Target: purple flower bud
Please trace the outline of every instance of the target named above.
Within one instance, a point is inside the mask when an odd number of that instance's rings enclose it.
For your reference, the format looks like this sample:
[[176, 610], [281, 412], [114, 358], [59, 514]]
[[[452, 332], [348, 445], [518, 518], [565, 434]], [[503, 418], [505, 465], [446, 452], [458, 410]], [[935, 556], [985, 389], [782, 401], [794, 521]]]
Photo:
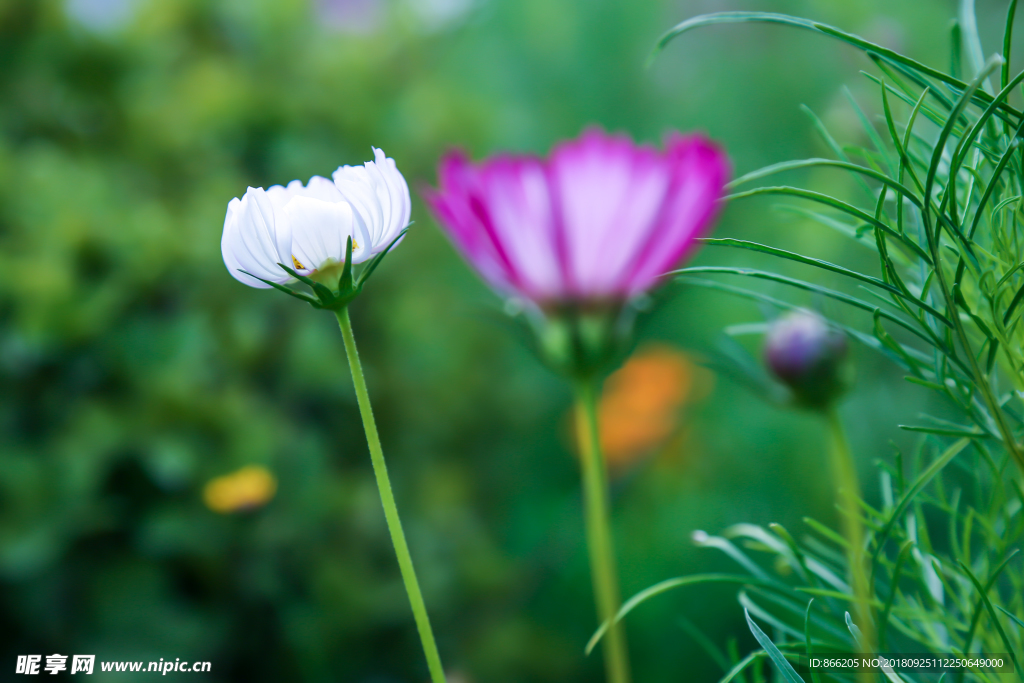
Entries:
[[795, 400], [806, 407], [821, 409], [827, 408], [846, 388], [848, 371], [845, 361], [848, 349], [845, 335], [830, 328], [822, 317], [808, 310], [797, 310], [781, 317], [773, 323], [767, 335], [764, 352], [765, 361], [772, 373], [792, 390]]

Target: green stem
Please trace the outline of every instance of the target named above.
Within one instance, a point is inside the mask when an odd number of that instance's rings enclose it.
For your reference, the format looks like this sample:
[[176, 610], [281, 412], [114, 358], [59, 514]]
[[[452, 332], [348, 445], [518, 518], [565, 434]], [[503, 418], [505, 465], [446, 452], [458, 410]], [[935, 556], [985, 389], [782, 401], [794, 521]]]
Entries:
[[355, 340], [347, 307], [336, 312], [344, 341], [358, 403], [366, 435], [374, 471], [388, 527], [397, 557], [401, 574], [411, 606], [430, 672], [432, 683], [445, 683], [445, 676], [425, 605], [401, 523], [388, 474]]
[[608, 683], [630, 683], [631, 679], [627, 646], [623, 624], [615, 620], [621, 605], [613, 541], [610, 526], [608, 482], [604, 459], [600, 447], [596, 401], [597, 385], [589, 380], [579, 380], [577, 384], [577, 432], [581, 455], [587, 543], [589, 552], [595, 600], [600, 621], [610, 625], [602, 642]]
[[[865, 654], [873, 654], [875, 640], [873, 620], [871, 613], [871, 592], [865, 567], [866, 558], [864, 536], [864, 528], [861, 516], [859, 483], [855, 465], [838, 410], [833, 407], [826, 412], [832, 438], [832, 468], [841, 507], [841, 521], [847, 544], [847, 556], [854, 598], [854, 621], [861, 632], [861, 651]], [[861, 681], [872, 681], [872, 675], [863, 671], [860, 675]]]

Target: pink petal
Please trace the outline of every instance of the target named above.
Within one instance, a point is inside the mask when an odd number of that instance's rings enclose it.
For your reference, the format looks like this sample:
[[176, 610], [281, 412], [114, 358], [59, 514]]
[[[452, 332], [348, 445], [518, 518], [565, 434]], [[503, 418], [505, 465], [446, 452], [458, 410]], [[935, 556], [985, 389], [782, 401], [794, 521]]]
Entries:
[[659, 218], [657, 230], [646, 245], [630, 277], [628, 288], [629, 294], [635, 294], [652, 287], [659, 278], [700, 245], [696, 240], [706, 234], [720, 209], [725, 185], [730, 175], [730, 167], [727, 156], [714, 143], [699, 135], [684, 137], [675, 134], [667, 143], [666, 155], [672, 176], [671, 185]]
[[474, 208], [495, 247], [507, 264], [510, 273], [518, 290], [533, 299], [559, 298], [564, 292], [564, 280], [555, 240], [551, 198], [546, 172], [542, 162], [536, 158], [503, 156], [492, 159], [481, 168], [479, 176], [480, 202]]
[[476, 172], [462, 152], [451, 152], [443, 158], [439, 168], [439, 189], [424, 189], [424, 198], [457, 248], [491, 285], [504, 291], [514, 290], [512, 274], [481, 223], [473, 205], [479, 202], [479, 198], [474, 198], [472, 189], [476, 182]]
[[669, 179], [665, 162], [652, 147], [635, 145], [627, 136], [610, 136], [598, 129], [590, 129], [577, 140], [561, 144], [552, 153], [551, 166], [552, 184], [559, 198], [561, 221], [573, 294], [584, 298], [626, 295], [629, 265], [637, 261], [639, 251], [649, 241], [654, 222], [663, 203]]

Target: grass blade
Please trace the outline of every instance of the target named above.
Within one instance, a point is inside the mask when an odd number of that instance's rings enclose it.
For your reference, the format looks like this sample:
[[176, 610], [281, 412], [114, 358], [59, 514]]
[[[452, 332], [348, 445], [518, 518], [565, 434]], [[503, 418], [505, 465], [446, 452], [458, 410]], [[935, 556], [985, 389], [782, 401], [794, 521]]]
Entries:
[[785, 680], [789, 683], [805, 683], [799, 675], [783, 654], [768, 637], [757, 625], [750, 616], [749, 612], [745, 608], [744, 612], [748, 625], [755, 638], [767, 653]]
[[998, 615], [987, 595], [987, 591], [981, 584], [968, 566], [961, 562], [960, 567], [966, 574], [978, 592], [984, 604], [986, 609], [989, 613], [994, 626], [1008, 653], [1013, 661], [1019, 676], [1024, 677], [1024, 671], [1022, 671], [1018, 658], [999, 620]]
[[[698, 574], [665, 580], [639, 592], [626, 601], [620, 609], [615, 618], [616, 622], [620, 621], [638, 606], [658, 595], [684, 586], [714, 583], [730, 583], [742, 585], [751, 585], [778, 590], [779, 584], [748, 576], [729, 574]], [[589, 655], [609, 628], [610, 623], [606, 622], [599, 627], [586, 646], [585, 653]]]
[[[811, 598], [808, 602], [805, 615], [804, 630], [806, 653], [808, 660], [812, 658], [814, 653], [810, 631], [810, 621], [811, 609], [815, 598]], [[816, 668], [811, 668], [811, 675], [813, 683], [821, 683], [820, 675]]]

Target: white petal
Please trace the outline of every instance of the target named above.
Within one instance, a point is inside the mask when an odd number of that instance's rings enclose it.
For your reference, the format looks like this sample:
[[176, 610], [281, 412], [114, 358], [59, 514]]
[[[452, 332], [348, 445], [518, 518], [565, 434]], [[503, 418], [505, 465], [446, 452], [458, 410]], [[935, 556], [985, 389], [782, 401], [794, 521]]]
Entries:
[[374, 231], [377, 224], [379, 212], [376, 207], [375, 196], [370, 189], [368, 176], [364, 167], [343, 166], [336, 170], [333, 176], [335, 184], [340, 193], [351, 205], [355, 215], [356, 232], [371, 249], [374, 243]]
[[343, 166], [338, 168], [333, 175], [336, 186], [345, 199], [351, 203], [355, 212], [357, 227], [365, 230], [370, 239], [370, 251], [375, 254], [384, 250], [409, 222], [411, 202], [407, 183], [398, 170], [394, 160], [387, 157], [381, 149], [373, 148], [375, 160], [366, 162], [362, 167]]
[[240, 202], [239, 198], [233, 198], [228, 205], [222, 237], [222, 255], [225, 265], [232, 276], [244, 284], [258, 288], [268, 288], [270, 286], [240, 271], [244, 269], [237, 256], [238, 251], [243, 248], [237, 222]]
[[313, 176], [310, 180], [302, 194], [306, 196], [321, 200], [335, 202], [342, 201], [343, 198], [332, 180], [319, 176]]
[[381, 239], [381, 244], [377, 245], [380, 249], [384, 249], [409, 223], [411, 212], [411, 199], [408, 186], [403, 176], [398, 170], [395, 160], [385, 156], [382, 150], [374, 149], [377, 160], [377, 166], [388, 186], [391, 202], [391, 220]]
[[349, 236], [353, 237], [353, 263], [361, 262], [369, 255], [366, 241], [360, 242], [358, 234], [353, 235], [354, 225], [353, 211], [347, 202], [330, 202], [301, 196], [293, 199], [285, 209], [286, 220], [291, 227], [293, 239], [291, 255], [305, 274], [324, 266], [328, 261], [343, 262], [345, 258], [346, 242]]
[[333, 175], [335, 184], [342, 196], [350, 203], [367, 235], [372, 240], [379, 221], [379, 214], [375, 194], [371, 191], [369, 177], [364, 167], [343, 166], [336, 170]]
[[240, 281], [251, 286], [267, 287], [237, 271], [241, 269], [257, 277], [276, 282], [284, 282], [290, 278], [276, 265], [282, 261], [281, 254], [290, 252], [290, 236], [285, 225], [280, 233], [275, 228], [276, 224], [272, 201], [263, 189], [250, 187], [241, 200], [233, 200], [229, 205], [222, 242], [222, 255], [229, 270]]
[[[262, 217], [274, 239], [276, 248], [273, 252], [275, 273], [282, 273], [278, 264], [283, 263], [287, 264], [287, 258], [290, 253], [292, 237], [289, 224], [283, 217], [283, 207], [279, 208], [271, 200], [266, 192], [259, 188], [249, 188], [253, 190], [250, 202], [258, 209], [258, 215]], [[286, 280], [290, 277], [285, 274]]]
[[278, 185], [272, 185], [265, 190], [266, 195], [275, 210], [280, 213], [295, 194], [295, 186], [302, 187], [301, 181], [295, 180], [286, 186]]
[[380, 222], [374, 234], [375, 246], [380, 245], [388, 231], [392, 221], [393, 208], [390, 189], [378, 165], [374, 162], [367, 162], [365, 166], [370, 180], [370, 186], [373, 192], [379, 210]]

